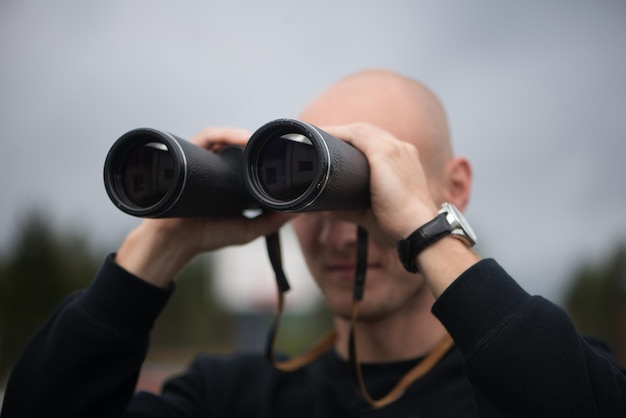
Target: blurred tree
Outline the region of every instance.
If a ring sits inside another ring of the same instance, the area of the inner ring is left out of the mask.
[[[211,283],[213,273],[210,262],[211,257],[199,256],[179,274],[176,284],[176,291],[164,311],[156,322],[152,337],[152,348],[148,358],[160,360],[167,355],[171,360],[173,355],[163,351],[177,351],[182,355],[191,355],[190,351],[229,352],[236,350],[257,350],[263,348],[274,313],[270,311],[264,313],[244,314],[225,310],[217,300],[217,296]],[[326,307],[320,304],[313,311],[306,314],[293,314],[288,312],[284,314],[277,340],[277,349],[288,354],[295,354],[304,350],[330,329],[332,322]],[[247,344],[241,344],[241,333],[253,331],[248,327],[242,327],[242,318],[248,318],[247,324],[257,326]],[[173,360],[182,361],[188,360],[180,358]]]
[[[74,291],[87,287],[102,262],[106,252],[91,249],[85,234],[78,231],[60,231],[54,228],[52,220],[41,210],[34,210],[25,215],[16,229],[16,233],[5,254],[0,254],[0,378],[5,377],[9,369],[30,337],[64,298]],[[158,319],[153,335],[154,346],[187,346],[222,349],[231,342],[228,315],[219,309],[217,303],[206,303],[213,298],[210,292],[211,286],[205,286],[209,270],[203,258],[199,257],[180,273],[176,291],[162,315]]]
[[[566,295],[565,306],[581,333],[600,337],[610,344],[617,352],[622,362],[626,363],[626,244],[622,244],[616,248],[615,252],[606,260],[595,266],[587,264],[580,267],[574,276],[571,287]]]
[[[28,339],[60,301],[64,297],[74,290],[86,285],[98,267],[99,262],[90,251],[85,237],[75,233],[59,233],[54,230],[49,220],[39,211],[35,210],[26,215],[18,227],[18,232],[7,254],[0,256],[0,376],[4,376]]]
[[[53,222],[43,210],[34,210],[26,214],[16,230],[16,234],[5,253],[0,255],[0,381],[5,378],[11,366],[30,337],[66,296],[75,291],[87,287],[102,262],[107,251],[94,249],[89,243],[85,233],[75,230],[60,231],[53,227]],[[176,291],[162,314],[157,320],[152,336],[151,353],[160,352],[157,356],[159,361],[174,362],[187,361],[190,353],[198,350],[214,352],[231,351],[235,348],[236,314],[224,311],[216,301],[213,288],[210,284],[212,270],[209,263],[210,257],[200,256],[188,265],[177,277]],[[298,352],[313,342],[320,334],[332,325],[325,307],[321,306],[310,315],[285,315],[279,338],[278,350]],[[268,332],[264,327],[261,334]],[[178,357],[177,352],[185,358]]]
[[[219,351],[227,350],[232,345],[232,315],[222,309],[214,299],[213,288],[210,284],[211,269],[208,263],[209,257],[199,256],[183,269],[177,278],[176,289],[163,313],[159,316],[152,334],[152,345],[174,347],[188,346]]]

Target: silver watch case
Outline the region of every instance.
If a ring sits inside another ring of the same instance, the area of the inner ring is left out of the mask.
[[[452,228],[451,235],[455,237],[460,238],[470,247],[474,246],[477,242],[477,238],[475,233],[464,216],[455,205],[448,203],[444,203],[438,213],[446,215],[446,218]]]

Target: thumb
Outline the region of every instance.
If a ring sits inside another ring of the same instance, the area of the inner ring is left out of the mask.
[[[280,212],[266,211],[259,216],[247,222],[247,229],[244,235],[248,242],[253,240],[261,236],[266,236],[276,232],[288,221],[294,216],[293,214]]]

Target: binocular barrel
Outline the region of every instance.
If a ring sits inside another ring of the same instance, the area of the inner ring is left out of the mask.
[[[369,206],[369,168],[366,158],[359,150],[312,125],[292,119],[278,119],[264,125],[253,134],[245,148],[228,147],[217,153],[203,149],[169,133],[147,128],[132,130],[121,136],[111,148],[105,162],[104,173],[105,188],[110,198],[119,209],[133,216],[153,218],[199,216],[226,216],[240,213],[246,209],[268,208],[272,210],[293,212],[364,208]]]
[[[105,188],[110,198],[119,209],[131,215],[148,218],[233,215],[247,209],[258,208],[258,204],[249,197],[241,178],[241,158],[243,150],[239,147],[227,147],[219,153],[211,152],[166,132],[144,128],[129,131],[118,139],[111,148],[105,161],[104,174]]]
[[[244,182],[249,192],[263,207],[278,211],[296,212],[362,208],[369,206],[369,166],[366,158],[359,150],[312,125],[301,121],[290,119],[278,119],[264,125],[253,134],[244,150],[243,159]]]

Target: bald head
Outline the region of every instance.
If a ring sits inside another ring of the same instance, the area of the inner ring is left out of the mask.
[[[427,87],[416,81],[389,71],[375,69],[356,73],[342,80],[325,90],[306,107],[298,118],[318,126],[335,125],[359,122],[367,122],[387,130],[399,139],[415,144],[420,152],[422,162],[430,177],[437,178],[442,174],[445,164],[452,156],[446,117],[445,112],[438,99]]]

